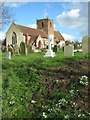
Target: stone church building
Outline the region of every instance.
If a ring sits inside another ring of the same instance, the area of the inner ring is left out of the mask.
[[[32,28],[16,24],[13,22],[8,30],[6,34],[6,46],[13,44],[13,45],[18,44],[16,45],[20,46],[20,44],[22,41],[26,43],[26,45],[30,45],[30,44],[36,47],[43,48],[45,48],[48,44],[48,37],[49,35],[52,39],[52,45],[54,45],[61,44],[59,45],[64,46],[65,42],[64,38],[63,37],[60,33],[59,31],[54,31],[54,25],[53,20],[52,20],[48,18],[44,19],[41,19],[37,20],[37,29]]]

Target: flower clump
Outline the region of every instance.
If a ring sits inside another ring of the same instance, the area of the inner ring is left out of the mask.
[[[80,80],[80,84],[84,85],[85,86],[89,85],[88,84],[88,77],[85,75],[81,77]]]
[[[43,112],[43,117],[46,118],[47,118],[47,114],[46,116],[45,112]]]

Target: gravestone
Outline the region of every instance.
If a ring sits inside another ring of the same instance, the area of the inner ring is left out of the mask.
[[[14,52],[13,46],[9,45],[8,45],[7,49],[8,51],[6,52],[11,52],[11,56],[13,56]]]
[[[32,50],[36,49],[35,48],[35,46],[32,46]]]
[[[84,36],[82,39],[82,52],[83,54],[90,53],[89,49],[90,47],[89,41],[89,37],[88,36]]]
[[[14,48],[13,46],[14,52],[15,54],[19,54],[19,48],[17,44],[15,44]]]
[[[73,53],[74,47],[75,46],[69,45],[65,46],[64,47],[64,56],[74,56],[74,51]]]
[[[57,52],[57,45],[54,45],[53,52]]]
[[[31,44],[27,46],[27,47],[29,53],[34,53],[34,49],[35,45],[34,48]]]
[[[56,55],[55,54],[51,49],[51,43],[52,39],[51,36],[48,36],[48,50],[44,56],[45,57],[55,57]]]
[[[9,52],[6,52],[6,59],[11,59],[11,52],[7,51]]]
[[[23,55],[27,55],[27,51],[26,44],[23,42],[21,42],[20,45],[20,54]]]

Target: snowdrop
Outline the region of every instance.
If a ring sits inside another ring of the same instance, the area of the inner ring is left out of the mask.
[[[81,117],[81,114],[79,114],[78,117]]]
[[[43,114],[43,115],[46,119],[47,118],[47,114],[46,116],[44,111]]]
[[[72,94],[74,93],[74,90],[72,90],[68,91]]]
[[[58,81],[60,80],[56,80],[56,83],[60,82]]]
[[[15,101],[11,101],[8,103],[13,104],[15,103]]]
[[[36,103],[36,101],[32,100],[31,99],[31,103]]]
[[[64,118],[67,119],[69,118],[69,115],[65,115]]]
[[[85,75],[81,77],[80,80],[80,84],[87,86],[88,84],[88,77]]]

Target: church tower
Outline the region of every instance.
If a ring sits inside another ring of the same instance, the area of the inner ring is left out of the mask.
[[[54,35],[54,25],[53,20],[49,19],[50,18],[47,18],[43,19],[37,20],[37,29],[41,29],[47,33],[47,35],[52,37],[53,39]]]

